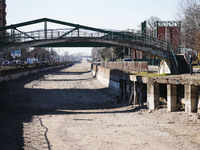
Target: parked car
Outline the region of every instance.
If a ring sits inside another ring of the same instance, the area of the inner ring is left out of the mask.
[[[25,61],[20,61],[19,64],[22,65],[27,65],[27,62]]]
[[[40,64],[43,66],[47,65],[49,63],[46,61],[40,61]]]
[[[40,61],[41,64],[46,64],[48,62],[44,61]]]
[[[1,64],[5,66],[7,65],[10,65],[10,61],[5,61]]]
[[[19,60],[13,60],[9,63],[12,65],[16,65],[19,64]]]
[[[123,61],[133,61],[133,59],[131,58],[124,58]]]

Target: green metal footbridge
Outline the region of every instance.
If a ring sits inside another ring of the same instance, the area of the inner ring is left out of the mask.
[[[126,31],[113,30],[109,30],[91,27],[85,26],[83,25],[70,23],[47,18],[44,18],[25,22],[11,25],[0,28],[0,34],[4,33],[4,36],[0,36],[0,54],[7,53],[16,50],[31,47],[125,47],[144,52],[160,58],[164,60],[171,60],[176,61],[172,59],[173,55],[169,44],[165,42],[159,40],[155,38],[140,34]],[[25,32],[19,29],[35,24],[42,24],[43,30],[38,30]],[[59,25],[64,25],[66,28],[58,29],[51,29],[48,27],[48,23],[53,23]]]

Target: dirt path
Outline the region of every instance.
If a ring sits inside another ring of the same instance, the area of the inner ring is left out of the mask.
[[[85,63],[81,64],[76,64],[68,68],[59,71],[51,72],[45,74],[39,74],[32,77],[27,77],[22,80],[18,80],[1,85],[0,115],[1,119],[0,129],[1,133],[0,145],[2,145],[0,149],[19,149],[32,150],[36,149],[40,150],[44,149],[59,150],[134,150],[148,149],[177,150],[200,150],[200,122],[195,114],[188,115],[183,112],[168,113],[165,108],[149,113],[147,109],[139,109],[132,106],[114,105],[114,97],[107,93],[108,89],[97,81],[92,75],[90,71],[90,65]]]

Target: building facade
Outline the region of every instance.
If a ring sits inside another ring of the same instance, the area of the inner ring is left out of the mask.
[[[157,21],[155,25],[155,31],[154,36],[159,39],[159,40],[164,41],[171,45],[173,50],[174,50],[175,53],[177,53],[178,48],[181,44],[180,34],[181,30],[181,22],[171,21]]]
[[[0,27],[2,27],[6,26],[6,0],[0,0]],[[6,32],[4,31],[2,32],[0,32],[0,36],[4,36]]]

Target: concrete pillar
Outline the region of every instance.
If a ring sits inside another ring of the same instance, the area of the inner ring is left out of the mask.
[[[133,101],[133,96],[134,92],[133,83],[132,81],[129,81],[129,105],[132,105]]]
[[[126,101],[127,101],[128,97],[127,92],[127,80],[123,80],[123,86],[124,90],[122,91],[124,91],[123,96],[123,100]]]
[[[154,82],[149,80],[149,82],[147,84],[147,107],[151,110],[155,110],[159,105],[160,89],[160,87],[158,83],[154,83]]]
[[[132,82],[133,81],[129,80],[129,97],[130,97],[132,89]]]
[[[176,111],[177,109],[177,85],[173,84],[168,84],[167,87],[167,111],[172,112],[172,111]]]
[[[198,103],[197,107],[198,105],[197,109],[197,113],[199,113],[200,115],[200,87],[198,87]]]
[[[140,87],[139,100],[139,106],[143,106],[143,83],[140,82]]]
[[[198,86],[185,84],[185,112],[189,113],[196,112],[197,112],[198,95]]]
[[[119,88],[120,86],[119,91],[119,101],[120,103],[123,99],[123,79],[120,79],[119,82]]]
[[[138,83],[136,82],[134,82],[134,105],[137,105],[138,103]]]

